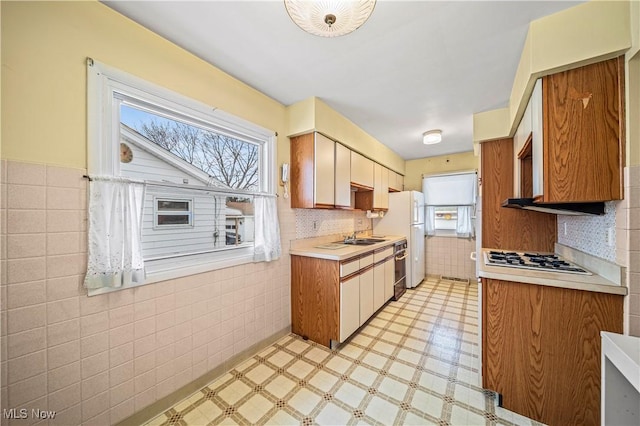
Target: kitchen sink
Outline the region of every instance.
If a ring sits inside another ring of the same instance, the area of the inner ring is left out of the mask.
[[[340,243],[350,245],[371,245],[382,242],[386,241],[385,239],[367,238],[358,238],[349,240],[338,241],[334,243]]]

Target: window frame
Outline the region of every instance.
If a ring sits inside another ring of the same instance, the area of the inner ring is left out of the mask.
[[[154,218],[153,229],[175,229],[194,228],[194,214],[195,210],[194,203],[195,201],[193,197],[189,198],[184,197],[160,197],[155,194],[153,201],[154,211],[153,216]],[[184,202],[188,203],[188,210],[160,210],[158,203],[162,201],[175,202]],[[159,224],[159,216],[187,216],[188,220],[188,224]]]
[[[87,171],[90,176],[121,176],[119,155],[120,137],[120,105],[123,101],[137,106],[148,107],[153,114],[170,113],[169,118],[176,119],[247,142],[257,144],[259,151],[259,161],[258,165],[259,183],[257,191],[249,191],[211,187],[196,187],[192,185],[175,185],[173,190],[183,188],[189,190],[202,190],[213,194],[254,197],[259,196],[273,196],[276,192],[276,143],[277,137],[275,132],[206,104],[87,57]],[[146,284],[253,262],[254,248],[252,243],[204,253],[187,254],[166,259],[144,260],[147,274]],[[115,289],[90,290],[89,295],[111,292]],[[165,185],[160,182],[146,181],[150,185]],[[156,221],[155,210],[157,206],[154,199],[154,225]]]

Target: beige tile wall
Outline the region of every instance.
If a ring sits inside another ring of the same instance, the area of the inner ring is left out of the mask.
[[[640,336],[640,165],[625,168],[625,198],[617,208],[616,223],[617,263],[627,267],[627,284],[629,291],[625,305],[626,315],[628,322],[628,331],[630,335]]]
[[[475,281],[475,262],[470,259],[470,253],[475,251],[475,240],[459,238],[434,236],[425,238],[426,249],[425,258],[427,275],[440,275],[458,278],[469,279]]]
[[[54,410],[58,413],[51,424],[113,424],[174,391],[244,350],[290,325],[289,260],[286,251],[295,235],[295,217],[286,200],[278,199],[284,256],[280,260],[269,263],[249,264],[88,298],[81,282],[86,269],[86,181],[81,170],[12,162],[2,162],[1,222],[2,261],[1,302],[1,407]],[[31,419],[8,422],[24,425],[34,423]]]

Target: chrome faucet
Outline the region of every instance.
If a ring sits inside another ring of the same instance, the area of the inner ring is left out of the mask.
[[[344,241],[344,243],[347,243],[356,240],[356,231],[355,231],[350,235],[345,236]]]
[[[346,235],[348,236],[344,237],[344,242],[347,243],[351,241],[355,241],[358,237],[356,236],[357,232],[356,231],[352,231],[354,232],[350,235]]]

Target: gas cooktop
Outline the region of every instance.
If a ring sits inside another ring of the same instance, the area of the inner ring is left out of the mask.
[[[567,261],[555,254],[528,252],[485,251],[484,255],[485,259],[485,265],[518,268],[552,272],[569,273],[587,275],[592,275],[592,273],[578,265]]]

